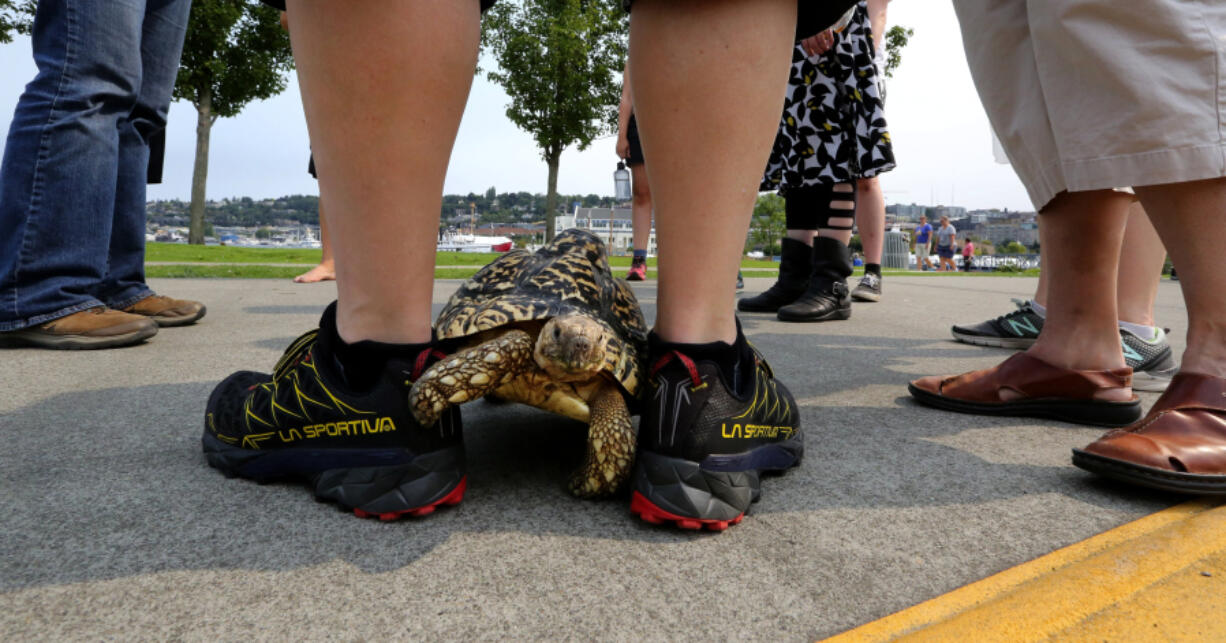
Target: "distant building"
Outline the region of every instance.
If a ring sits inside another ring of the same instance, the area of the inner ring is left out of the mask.
[[[1032,246],[1039,241],[1037,223],[1031,222],[993,222],[979,227],[979,236],[990,241],[995,245],[1011,241],[1016,241],[1028,246]]]
[[[555,220],[555,229],[559,231],[572,228],[587,230],[600,237],[609,247],[610,254],[616,255],[629,253],[633,245],[633,228],[630,208],[594,208],[576,207],[571,215],[558,215]],[[647,252],[655,256],[657,252],[654,222],[649,235]]]
[[[894,204],[886,207],[887,214],[894,215],[898,221],[912,221],[917,220],[920,216],[925,214],[926,207],[912,203],[908,205],[900,204]]]
[[[967,209],[963,207],[953,206],[946,206],[942,205],[930,208],[927,216],[931,220],[938,220],[943,216],[948,217],[951,221],[964,218],[967,214]]]

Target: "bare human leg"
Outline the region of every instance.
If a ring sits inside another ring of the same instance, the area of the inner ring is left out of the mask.
[[[660,281],[657,333],[667,341],[693,343],[735,340],[734,291],[727,285],[734,283],[762,168],[766,163],[783,104],[789,56],[794,40],[796,3],[792,0],[771,0],[749,3],[726,0],[658,0],[636,2],[631,18],[631,49],[632,83],[645,157],[652,160],[647,168],[656,206]],[[709,91],[718,85],[723,91]]]
[[[289,21],[309,128],[318,167],[321,195],[331,211],[345,213],[329,226],[338,270],[338,331],[344,341],[373,340],[390,343],[417,343],[430,341],[430,307],[433,281],[420,276],[432,272],[443,179],[472,79],[480,31],[477,1],[425,0],[398,6],[396,11],[357,0],[333,0],[324,4],[290,0]],[[413,132],[411,136],[387,136],[388,131]],[[392,43],[396,46],[368,47],[367,43]]]
[[[1186,350],[1183,357],[1181,372],[1195,373],[1226,378],[1226,290],[1226,272],[1221,269],[1220,251],[1226,241],[1226,178],[1202,181],[1135,188],[1179,272],[1181,287],[1188,311],[1189,325]]]
[[[1041,212],[1040,234],[1044,253],[1049,303],[1042,333],[1026,352],[1018,353],[993,368],[950,377],[930,376],[913,381],[908,389],[918,401],[931,406],[970,413],[1013,415],[1039,415],[1077,423],[1124,426],[1140,417],[1140,404],[1131,393],[1131,370],[1126,367],[1121,348],[1116,305],[1116,280],[1121,244],[1131,196],[1108,190],[1060,193]]]
[[[329,237],[324,208],[322,199],[319,204],[320,228],[320,236],[322,255],[320,263],[306,272],[294,278],[294,283],[314,283],[335,280],[335,263],[332,250],[332,245]]]
[[[632,214],[633,246],[635,250],[648,250],[652,217],[652,197],[651,190],[644,164],[638,164],[630,166],[632,178]]]
[[[1155,327],[1154,304],[1167,251],[1143,206],[1139,201],[1133,203],[1129,209],[1122,247],[1117,280],[1117,300],[1119,320]]]
[[[1130,197],[1113,191],[1092,191],[1061,194],[1041,212],[1040,232],[1046,263],[1044,270],[1049,272],[1047,313],[1042,334],[1028,353],[1054,366],[1076,370],[1098,370],[1124,367],[1117,326],[1116,282],[1120,252]],[[1103,399],[1127,399],[1132,393],[1126,389],[1111,389]]]
[[[651,524],[672,523],[684,528],[721,530],[739,522],[757,495],[763,470],[784,471],[798,464],[804,449],[798,410],[790,393],[740,333],[733,312],[733,284],[760,178],[779,122],[797,19],[795,0],[636,0],[631,17],[631,62],[635,107],[656,206],[660,264],[659,302],[647,395],[658,403],[646,404],[638,432],[638,452],[633,476],[630,511]],[[732,433],[751,426],[770,426],[770,434],[747,441]],[[718,470],[706,464],[720,453]]]
[[[407,404],[409,387],[441,353],[432,339],[430,320],[432,280],[420,278],[431,271],[444,174],[475,67],[479,30],[478,1],[426,0],[389,6],[357,0],[291,1],[288,16],[307,120],[318,168],[321,197],[332,212],[342,213],[329,228],[338,266],[338,301],[323,312],[319,327],[292,342],[270,375],[240,370],[218,384],[207,402],[203,449],[210,465],[231,475],[261,480],[287,476],[308,484],[317,498],[334,501],[361,517],[421,516],[461,501],[467,481],[457,412],[449,411],[428,427],[415,420]],[[366,427],[332,434],[317,429],[326,425]]]
[[[1155,325],[1153,307],[1166,250],[1143,206],[1137,201],[1129,207],[1117,277],[1117,305],[1120,320],[1151,326]],[[1034,300],[1043,306],[1047,306],[1047,295],[1048,279],[1046,270],[1040,272],[1039,280]]]
[[[864,251],[865,264],[880,264],[882,258],[885,221],[885,202],[878,177],[857,179],[856,221]]]
[[[1181,369],[1143,420],[1126,430],[1109,432],[1083,449],[1074,450],[1073,464],[1087,470],[1140,485],[1197,494],[1226,492],[1226,422],[1226,300],[1226,273],[1220,269],[1220,249],[1226,240],[1226,178],[1135,188],[1179,271],[1189,322],[1186,348]]]

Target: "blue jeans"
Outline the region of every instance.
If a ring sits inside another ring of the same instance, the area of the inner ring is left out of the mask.
[[[0,166],[0,331],[16,330],[98,306],[124,308],[152,294],[144,280],[145,185],[151,135],[164,129],[190,10],[190,0],[40,0],[31,39],[39,74],[27,86],[17,105]]]

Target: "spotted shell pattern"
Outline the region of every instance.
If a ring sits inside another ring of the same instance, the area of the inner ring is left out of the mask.
[[[604,369],[631,395],[637,394],[646,358],[647,326],[636,298],[626,283],[611,274],[604,243],[596,236],[585,231],[572,229],[559,233],[553,241],[535,252],[519,249],[507,253],[484,267],[458,289],[441,312],[434,326],[439,338],[453,339],[462,338],[517,322],[544,321],[564,313],[584,314],[599,321],[611,330]]]

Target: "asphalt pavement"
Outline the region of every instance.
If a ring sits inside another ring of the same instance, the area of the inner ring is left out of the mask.
[[[306,487],[227,479],[205,464],[200,447],[204,403],[214,383],[237,369],[268,370],[293,337],[313,326],[335,287],[265,280],[154,280],[159,293],[207,302],[209,313],[197,326],[165,329],[144,345],[106,352],[0,351],[0,636],[6,640],[47,639],[574,639],[629,640],[681,639],[810,640],[841,632],[1182,501],[1183,497],[1135,491],[1096,479],[1069,465],[1069,451],[1094,439],[1102,430],[1049,421],[957,415],[916,406],[905,391],[911,377],[991,366],[1010,353],[952,342],[948,326],[1002,315],[1036,286],[1031,277],[888,277],[882,302],[856,304],[850,321],[786,325],[767,315],[742,315],[744,328],[800,402],[808,452],[800,468],[764,481],[762,497],[742,523],[719,535],[656,527],[632,519],[626,497],[597,502],[572,499],[564,482],[583,454],[584,426],[531,408],[477,402],[463,407],[470,485],[463,503],[425,518],[386,523],[358,518],[313,500]],[[1161,283],[1156,314],[1181,352],[1186,322],[1178,283]],[[655,315],[655,281],[634,285],[650,321]],[[435,289],[435,313],[459,282],[439,280]],[[747,279],[747,294],[767,288],[771,279]],[[1140,393],[1147,407],[1157,395]]]

